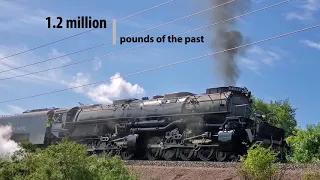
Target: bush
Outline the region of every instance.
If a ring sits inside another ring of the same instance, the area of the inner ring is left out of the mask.
[[[277,164],[275,164],[277,154],[267,148],[264,148],[258,145],[253,145],[248,151],[248,153],[246,157],[241,157],[240,161],[242,162],[241,166],[239,167],[238,172],[240,176],[243,179],[250,180],[248,179],[257,180],[263,180],[278,179],[282,179],[283,173]]]
[[[320,123],[317,125],[308,125],[305,131],[300,129],[295,132],[294,135],[287,138],[287,141],[289,145],[293,150],[293,154],[292,159],[293,162],[305,163],[314,162],[320,162]]]
[[[24,141],[26,142],[23,142],[19,144],[21,148],[27,152],[36,152],[37,148],[37,146],[28,141]]]
[[[85,146],[72,142],[65,141],[60,144],[51,146],[44,150],[30,148],[32,152],[28,151],[26,155],[21,159],[13,157],[11,161],[0,161],[0,180],[53,180],[113,180],[111,179],[120,180],[129,180],[138,178],[126,168],[123,161],[117,157],[112,157],[105,156],[101,157],[93,156],[87,156],[87,154]]]

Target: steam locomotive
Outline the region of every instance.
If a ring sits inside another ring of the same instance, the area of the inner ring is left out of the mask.
[[[195,94],[187,92],[168,93],[164,95],[156,95],[151,98],[115,100],[111,105],[96,104],[92,105],[82,105],[68,109],[61,109],[55,108],[31,110],[18,115],[0,118],[0,125],[10,124],[13,129],[12,139],[19,142],[24,141],[29,141],[34,144],[42,146],[58,143],[64,138],[86,145],[89,154],[99,154],[106,153],[120,156],[125,160],[136,159],[134,158],[154,160],[160,159],[171,160],[177,159],[187,161],[198,159],[205,161],[213,160],[218,161],[228,161],[245,154],[248,148],[255,143],[274,148],[282,153],[286,147],[284,130],[273,126],[264,121],[261,115],[253,115],[252,108],[251,92],[244,88],[230,86],[226,87],[208,88],[204,94]],[[48,116],[48,112],[53,112],[56,120],[52,125],[50,133],[46,133],[46,123]]]

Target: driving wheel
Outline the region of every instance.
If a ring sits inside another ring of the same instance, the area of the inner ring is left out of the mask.
[[[215,153],[216,159],[219,163],[220,162],[226,161],[227,157],[227,153],[226,152],[222,152],[217,150]]]
[[[152,148],[146,147],[148,148],[147,151],[147,158],[150,160],[155,160],[159,159],[161,150],[160,148]],[[159,137],[153,137],[149,139],[147,144],[149,145],[150,144],[160,144],[161,140]]]
[[[199,151],[198,152],[198,158],[203,161],[210,161],[214,156],[214,149],[210,147],[201,147]]]
[[[194,157],[194,149],[190,148],[180,148],[179,151],[180,158],[184,161],[189,161],[193,159]]]

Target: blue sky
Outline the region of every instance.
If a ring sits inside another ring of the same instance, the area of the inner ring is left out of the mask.
[[[76,106],[78,102],[87,103],[107,103],[111,100],[126,97],[139,97],[178,91],[187,91],[197,93],[204,93],[206,88],[222,85],[216,79],[214,56],[187,63],[138,75],[108,81],[109,77],[122,75],[181,60],[214,52],[210,45],[212,41],[212,29],[209,28],[188,34],[187,36],[205,36],[205,43],[192,44],[188,45],[163,43],[150,45],[134,50],[69,67],[0,82],[0,100],[3,101],[61,89],[92,82],[106,80],[106,82],[88,87],[24,100],[0,104],[0,114],[6,114],[19,113],[24,110],[47,107],[67,107]],[[318,115],[320,98],[316,90],[320,88],[319,73],[320,34],[318,28],[305,32],[256,45],[247,49],[246,57],[237,58],[238,66],[241,72],[240,77],[237,82],[239,86],[246,86],[255,96],[268,100],[277,100],[289,98],[294,107],[298,108],[297,117],[299,125],[303,127],[307,124],[319,122]],[[0,58],[84,31],[86,29],[48,29],[45,18],[60,16],[64,19],[77,18],[77,16],[90,16],[96,19],[118,19],[166,1],[155,1],[142,0],[130,1],[125,0],[111,1],[97,0],[93,2],[74,0],[64,1],[18,0],[0,1]],[[251,42],[309,26],[319,23],[319,0],[295,0],[286,4],[241,18],[237,27]],[[6,59],[0,60],[0,71],[65,54],[112,40],[112,29],[110,25],[107,29],[99,29],[71,39]],[[209,0],[198,1],[192,0],[177,0],[171,3],[117,23],[117,36],[126,36],[210,7]],[[9,77],[83,60],[140,45],[131,43],[123,45],[107,45],[84,52],[33,66],[0,74],[0,78]],[[211,23],[212,10],[202,14],[144,33],[138,36],[157,36],[177,34],[203,26]],[[275,0],[252,0],[250,11],[279,2]]]

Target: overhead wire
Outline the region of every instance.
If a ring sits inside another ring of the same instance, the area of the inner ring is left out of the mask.
[[[225,5],[237,1],[235,0],[231,0],[229,1],[228,1],[219,5],[214,6],[201,11],[176,19],[159,25],[152,27],[148,29],[137,32],[138,33],[131,34],[125,37],[129,37],[144,33],[161,27],[174,23],[178,21],[186,19],[203,13],[208,11]],[[47,62],[52,60],[57,59],[82,52],[96,48],[112,43],[112,41],[108,41],[101,44],[97,45],[84,49],[77,51],[72,52],[67,54],[44,60],[29,64],[13,68],[6,70],[0,71],[0,73],[8,72],[10,71],[19,69],[31,66],[42,63]],[[78,62],[74,63],[77,64],[77,63]],[[290,1],[292,0],[287,0]]]
[[[45,47],[62,41],[78,36],[95,30],[96,29],[90,29],[83,32],[66,37],[59,40],[54,41],[49,43],[38,46],[24,51],[22,51],[18,53],[13,54],[3,57],[0,58],[0,60],[6,59],[11,57],[15,56],[28,52]],[[162,6],[170,3],[177,0],[170,0],[165,2],[151,7],[141,11],[135,13],[124,17],[116,20],[118,22],[132,17],[143,13],[151,10]],[[98,45],[97,47],[99,47]]]
[[[146,43],[144,44],[129,48],[114,52],[109,53],[104,55],[93,58],[92,58],[85,60],[67,64],[60,66],[55,67],[42,70],[24,74],[10,77],[0,78],[0,80],[7,80],[26,76],[39,73],[62,68],[79,64],[86,62],[92,61],[94,60],[113,55],[129,51],[145,46],[152,44],[153,43]],[[193,32],[207,28],[236,19],[252,14],[268,9],[269,9],[289,2],[293,0],[287,0],[267,6],[253,11],[236,16],[228,19],[211,24],[203,27],[188,31],[183,33],[177,34],[174,36],[179,36]],[[185,19],[186,17],[190,17],[196,14],[202,13],[217,6],[215,6],[208,9],[204,10],[198,12],[178,19],[183,19],[181,18]],[[162,24],[144,31],[145,32],[151,29],[155,29],[156,27],[163,26],[167,23],[163,23],[165,24]],[[10,70],[7,70],[5,71],[1,71],[0,73],[5,72]],[[168,22],[173,22],[179,20],[177,19],[173,21]],[[228,0],[227,4],[233,1],[229,1]],[[226,4],[224,3],[220,5],[217,5],[219,6]],[[13,68],[12,71],[13,70],[18,68]],[[50,60],[46,60],[44,61],[48,61]]]
[[[201,59],[221,53],[229,51],[246,47],[257,44],[275,39],[276,39],[291,35],[301,32],[309,30],[320,27],[320,23],[316,25],[305,28],[293,31],[275,36],[257,41],[228,49],[215,52],[200,56],[195,57],[180,61],[163,65],[143,70],[127,74],[123,76],[119,77],[114,77],[107,80],[104,80],[91,83],[72,87],[58,90],[39,94],[9,100],[3,101],[0,102],[0,104],[6,103],[8,102],[17,101],[25,99],[28,99],[41,96],[52,94],[65,91],[88,86],[107,82],[110,80],[126,77],[127,77],[152,71],[180,64],[199,59]]]

